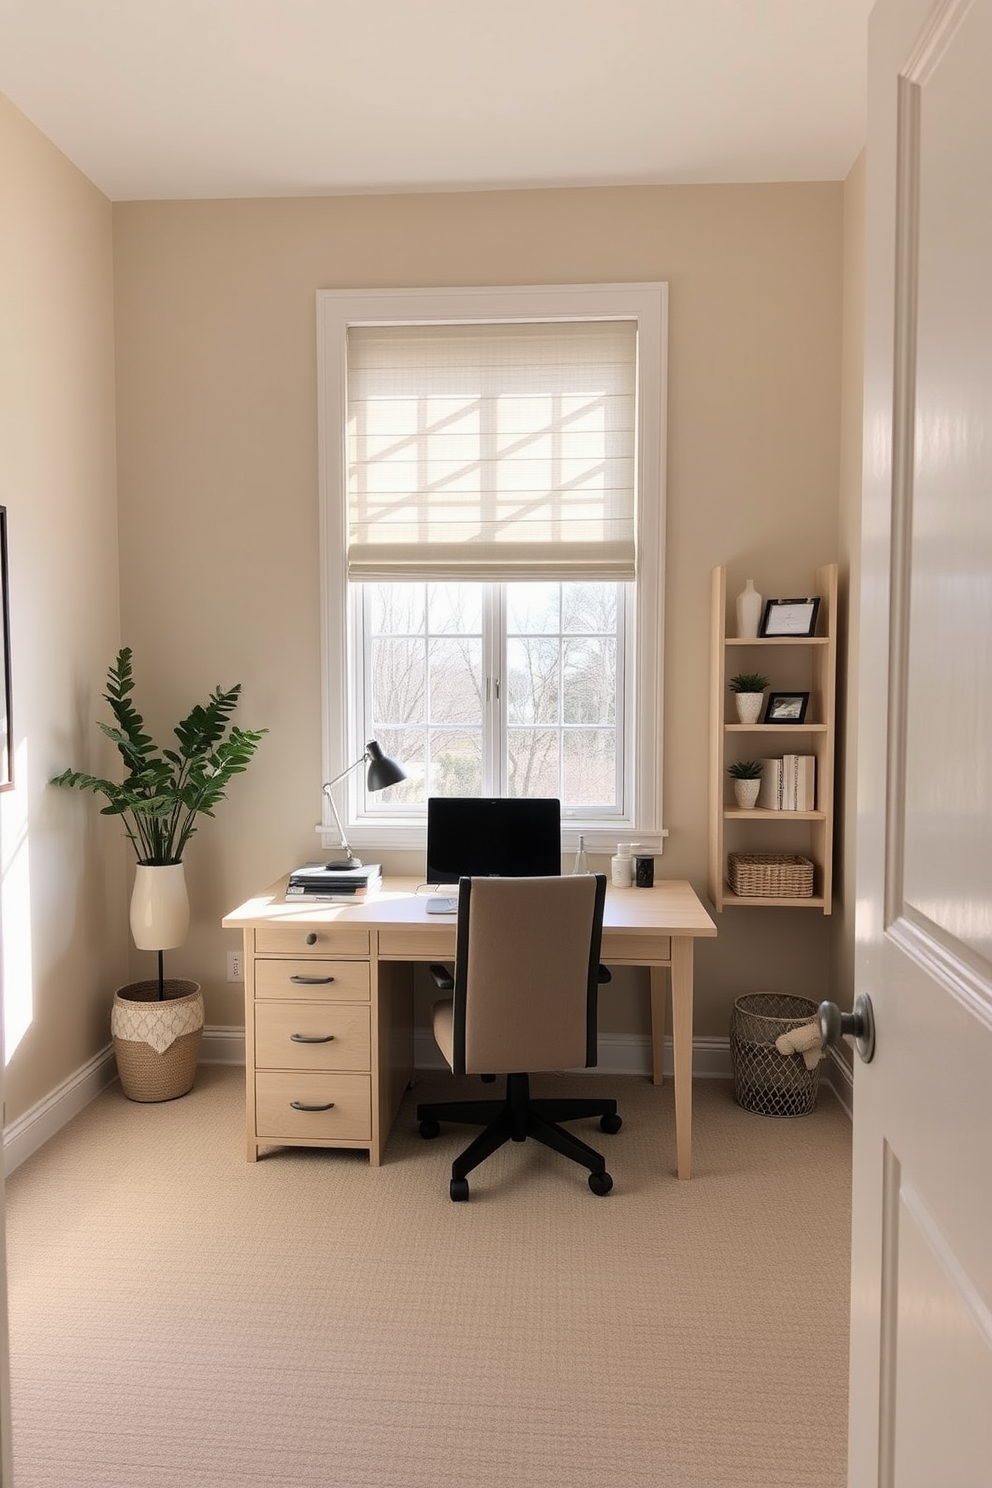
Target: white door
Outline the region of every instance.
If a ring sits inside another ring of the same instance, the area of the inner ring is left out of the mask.
[[[874,1061],[856,1066],[849,1488],[987,1488],[992,1482],[992,85],[992,0],[878,0],[869,26],[864,507],[859,713],[857,988],[873,1000],[878,1040]]]

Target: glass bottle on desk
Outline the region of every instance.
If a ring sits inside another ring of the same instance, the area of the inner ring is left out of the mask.
[[[588,861],[584,843],[584,836],[580,836],[579,841],[579,846],[575,858],[573,869],[572,871],[573,875],[584,875],[589,873]]]

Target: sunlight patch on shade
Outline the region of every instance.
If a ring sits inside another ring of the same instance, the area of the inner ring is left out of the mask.
[[[33,1016],[29,855],[27,821],[27,775],[26,742],[22,740],[16,752],[14,767],[15,789],[0,795],[0,922],[3,961],[2,970],[5,1064],[9,1064],[16,1049],[30,1026]]]

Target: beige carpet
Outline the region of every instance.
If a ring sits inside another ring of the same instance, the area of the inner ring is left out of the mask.
[[[588,1139],[607,1153],[616,1189],[605,1199],[590,1194],[583,1171],[533,1143],[505,1148],[474,1174],[469,1204],[450,1203],[447,1166],[471,1133],[451,1127],[429,1144],[415,1130],[414,1101],[455,1092],[452,1077],[429,1075],[410,1097],[378,1171],[360,1154],[284,1150],[252,1166],[243,1157],[243,1073],[207,1066],[188,1098],[157,1106],[132,1105],[113,1087],[11,1177],[7,1194],[15,1488],[569,1488],[844,1488],[846,1452],[850,1125],[828,1091],[810,1117],[778,1122],[739,1110],[726,1083],[696,1082],[694,1178],[675,1179],[671,1089],[632,1078],[550,1077],[555,1087],[618,1094],[625,1128],[612,1139],[587,1126]]]

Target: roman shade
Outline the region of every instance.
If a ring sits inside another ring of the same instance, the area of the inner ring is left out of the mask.
[[[615,581],[635,578],[635,537],[637,322],[605,320],[349,326],[347,333],[347,569],[351,581],[581,579]]]

